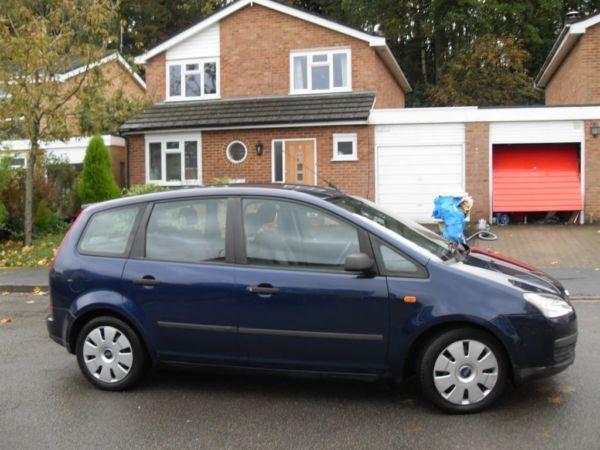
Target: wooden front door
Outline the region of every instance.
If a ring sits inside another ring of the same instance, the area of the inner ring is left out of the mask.
[[[285,141],[285,156],[286,176],[285,182],[292,184],[315,184],[315,152],[313,140],[301,140],[296,141]]]

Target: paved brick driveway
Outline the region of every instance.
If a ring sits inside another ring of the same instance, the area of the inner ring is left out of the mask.
[[[490,242],[478,240],[472,243],[473,246],[500,252],[507,256],[541,267],[591,269],[600,271],[600,225],[593,226],[557,225],[512,225],[514,226],[493,227],[492,231],[499,236],[499,240]]]

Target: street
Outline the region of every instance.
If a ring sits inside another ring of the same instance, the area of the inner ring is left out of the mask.
[[[387,385],[337,381],[312,381],[282,378],[207,374],[195,372],[153,372],[133,391],[121,393],[103,392],[92,387],[80,374],[75,358],[48,338],[44,321],[49,298],[28,294],[0,295],[0,318],[11,317],[13,322],[0,324],[0,448],[199,448],[387,448],[394,447],[429,448],[597,448],[600,441],[600,385],[598,381],[600,374],[600,300],[579,301],[575,304],[579,317],[579,339],[576,363],[565,372],[551,378],[530,383],[518,389],[509,387],[498,404],[483,413],[467,416],[451,416],[440,412],[424,401],[415,386],[391,387]]]

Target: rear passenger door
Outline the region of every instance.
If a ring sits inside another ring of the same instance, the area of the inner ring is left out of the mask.
[[[233,287],[232,249],[228,241],[227,198],[212,198],[204,197],[173,200],[151,204],[145,214],[144,226],[138,232],[131,258],[127,262],[124,273],[124,281],[128,286],[129,298],[135,307],[142,312],[147,329],[151,329],[160,360],[198,362],[227,362],[238,357],[235,291]]]

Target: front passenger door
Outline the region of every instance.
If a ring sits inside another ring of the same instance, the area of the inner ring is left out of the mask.
[[[322,209],[306,204],[270,198],[246,198],[241,201],[241,218],[240,229],[241,259],[236,268],[236,282],[239,287],[239,321],[240,353],[250,364],[314,370],[365,372],[381,371],[385,367],[388,335],[388,291],[385,277],[359,275],[343,271],[346,256],[359,251],[371,253],[367,234],[353,224]]]

